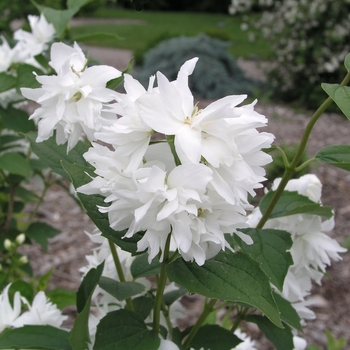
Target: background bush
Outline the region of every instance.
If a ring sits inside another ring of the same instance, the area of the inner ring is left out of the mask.
[[[345,56],[350,50],[350,0],[321,0],[305,1],[285,0],[276,4],[273,11],[265,11],[258,25],[262,30],[266,38],[271,44],[274,55],[274,65],[269,74],[269,80],[275,88],[275,96],[279,97],[286,101],[297,100],[306,106],[314,108],[327,97],[320,87],[321,82],[333,83],[341,81],[345,74],[343,63]]]
[[[195,57],[199,57],[196,69],[189,80],[190,89],[197,98],[211,99],[220,98],[226,95],[246,93],[253,95],[255,91],[263,86],[261,82],[249,79],[245,76],[243,71],[238,66],[235,60],[227,51],[229,43],[218,39],[211,38],[204,34],[193,37],[186,37],[182,36],[164,41],[154,48],[150,50],[145,54],[143,66],[136,71],[136,77],[147,87],[149,76],[154,74],[159,70],[170,80],[176,79],[178,71],[181,66],[185,61]]]

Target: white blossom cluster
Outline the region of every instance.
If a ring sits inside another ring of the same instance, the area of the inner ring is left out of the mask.
[[[170,81],[160,72],[151,79],[147,90],[130,75],[125,74],[125,93],[118,93],[106,88],[107,81],[120,76],[120,72],[109,66],[87,67],[85,56],[76,43],[73,48],[61,43],[56,43],[52,45],[50,64],[58,75],[36,77],[43,87],[35,89],[22,88],[23,96],[42,104],[30,118],[38,120],[38,142],[48,139],[56,130],[56,139],[59,144],[68,141],[68,151],[75,146],[83,130],[90,141],[99,140],[110,147],[94,142],[84,158],[95,167],[96,178],[77,190],[82,193],[103,195],[108,206],[99,208],[101,212],[108,213],[111,228],[118,231],[128,229],[124,237],[132,237],[136,232],[144,231],[143,237],[138,243],[138,251],[148,250],[150,261],[159,253],[164,251],[167,238],[171,232],[171,249],[180,253],[186,261],[195,261],[200,265],[229,246],[224,237],[224,233],[237,233],[248,243],[252,243],[251,238],[235,230],[246,225],[246,209],[252,208],[247,199],[265,178],[263,166],[272,160],[262,149],[269,148],[274,138],[271,134],[256,131],[267,124],[267,119],[254,110],[254,103],[241,105],[247,95],[229,96],[212,103],[204,109],[199,109],[188,86],[188,79],[194,69],[198,59],[194,58],[184,63],[175,81]],[[155,133],[162,136],[154,143],[151,137]]]
[[[0,36],[1,45],[0,46],[0,73],[4,72],[10,75],[15,75],[16,73],[12,66],[19,63],[24,63],[43,69],[34,57],[42,53],[47,49],[50,42],[52,42],[56,34],[54,27],[50,22],[49,24],[42,13],[40,16],[29,15],[28,19],[31,30],[31,33],[20,29],[14,32],[14,38],[16,41],[16,45],[11,48],[4,36]],[[0,106],[6,109],[9,104],[23,100],[23,97],[17,93],[15,87],[6,91],[0,92]]]
[[[272,0],[231,0],[231,4],[228,7],[228,11],[230,15],[235,15],[235,14],[247,12],[253,8],[253,6],[257,6],[260,8],[268,8],[273,6],[275,2]]]
[[[22,327],[25,325],[49,325],[58,328],[60,328],[62,324],[67,318],[67,316],[62,315],[60,311],[55,304],[52,304],[45,294],[44,292],[39,292],[30,304],[17,290],[14,295],[13,302],[11,303],[9,295],[9,289],[11,285],[9,283],[0,294],[0,334],[7,328],[17,328]],[[23,312],[21,307],[25,305],[28,310]]]
[[[328,220],[322,221],[321,216],[310,214],[297,214],[268,220],[264,227],[265,228],[284,230],[291,233],[293,244],[290,250],[294,263],[289,269],[283,287],[282,296],[286,299],[290,301],[302,320],[315,318],[314,312],[307,308],[309,302],[306,298],[311,293],[312,281],[320,284],[327,267],[331,265],[331,260],[337,261],[341,259],[339,253],[343,253],[347,250],[340,246],[338,242],[325,233],[331,231],[334,226],[334,217]],[[286,187],[286,191],[296,191],[300,194],[306,196],[315,203],[321,203],[321,197],[322,185],[316,175],[309,174],[297,179],[290,180]],[[262,215],[258,207],[251,215],[249,219],[249,225],[254,228],[259,221]],[[271,189],[275,190],[281,180],[276,178]]]

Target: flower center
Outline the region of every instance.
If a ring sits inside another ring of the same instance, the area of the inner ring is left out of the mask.
[[[79,91],[75,93],[70,99],[71,102],[78,102],[82,97],[82,93]]]

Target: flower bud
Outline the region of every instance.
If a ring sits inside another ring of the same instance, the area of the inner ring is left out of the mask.
[[[19,234],[16,238],[16,243],[19,245],[23,244],[25,240],[26,237],[24,233]]]
[[[21,256],[19,260],[18,260],[21,265],[27,264],[28,263],[28,259],[27,256]]]
[[[12,240],[6,239],[4,241],[4,246],[7,251],[10,251],[12,248],[13,247],[13,243],[10,241]]]

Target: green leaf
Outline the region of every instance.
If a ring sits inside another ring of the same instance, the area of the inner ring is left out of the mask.
[[[160,344],[160,340],[157,334],[151,330],[148,329],[141,316],[134,312],[122,309],[108,313],[100,322],[97,327],[96,338],[94,350],[158,350]]]
[[[299,315],[289,301],[288,301],[278,294],[274,292],[273,295],[281,314],[281,319],[291,326],[298,330],[302,332],[302,328],[300,322],[301,321]]]
[[[191,293],[197,293],[210,298],[218,299],[227,301],[244,303],[260,310],[278,327],[283,327],[280,320],[279,311],[273,298],[269,280],[258,263],[246,254],[238,252],[234,254],[225,252],[222,252],[212,259],[207,261],[202,267],[193,262],[186,262],[181,258],[170,263],[167,267],[168,276],[170,280],[175,282],[187,289]]]
[[[165,305],[169,306],[184,295],[188,291],[184,288],[179,288],[177,289],[172,291],[164,294],[164,301]]]
[[[346,55],[344,62],[344,64],[348,72],[350,72],[350,53]]]
[[[326,330],[327,344],[327,350],[342,350],[347,343],[347,342],[346,338],[338,339],[335,338],[331,332],[332,331]]]
[[[55,270],[55,268],[51,268],[50,270],[39,278],[38,283],[37,289],[40,291],[45,291],[48,287],[49,281],[52,275]]]
[[[69,332],[50,326],[24,326],[24,327],[7,330],[0,335],[0,349],[30,349],[63,350],[73,350],[68,341]]]
[[[67,145],[57,145],[56,141],[54,136],[42,142],[36,142],[37,134],[36,132],[31,132],[25,135],[30,143],[32,149],[35,154],[49,167],[56,173],[64,177],[70,181],[70,178],[66,171],[62,168],[61,163],[62,161],[66,163],[73,164],[78,164],[84,166],[88,166],[88,164],[83,157],[83,154],[86,153],[89,148],[89,145],[81,141],[79,141],[75,147],[67,154]]]
[[[1,106],[0,109],[0,116],[5,128],[7,128],[18,132],[22,132],[25,133],[31,131],[35,129],[35,125],[33,121],[29,120],[29,116],[28,115],[25,111],[13,108],[14,107],[9,107],[5,109],[4,110]]]
[[[4,72],[3,72],[1,73],[0,74],[0,92],[3,92],[15,87],[16,83],[16,79],[15,77]]]
[[[258,229],[250,228],[248,229],[241,229],[239,230],[248,235],[253,239],[254,243],[250,245],[245,244],[236,234],[234,237],[244,252],[248,254],[259,263],[261,263],[261,267],[274,285],[282,292],[284,280],[289,268],[294,263],[290,252],[286,252],[291,248],[293,242],[290,233],[281,230],[267,229]]]
[[[144,319],[146,319],[149,315],[153,308],[154,304],[153,299],[146,297],[142,296],[134,299],[133,298],[134,311],[140,315]]]
[[[322,86],[322,87],[325,91],[333,100],[338,106],[347,118],[350,120],[350,87],[345,86],[341,86],[338,84],[328,84],[324,83],[320,85]]]
[[[35,1],[31,0],[31,1],[41,13],[43,13],[45,17],[49,23],[52,23],[55,28],[57,37],[61,37],[65,30],[69,22],[74,15],[78,12],[80,8],[78,7],[70,8],[66,10],[58,10],[48,7],[37,4]]]
[[[50,301],[54,304],[56,304],[59,309],[62,309],[68,306],[71,306],[76,304],[76,293],[72,291],[61,288],[56,288],[52,290],[45,293],[50,299]]]
[[[323,206],[319,203],[315,203],[307,197],[302,195],[295,191],[284,191],[281,196],[271,215],[270,214],[270,219],[275,218],[288,216],[298,214],[309,214],[321,216],[330,219],[333,215],[332,208],[329,206]],[[262,199],[260,202],[259,207],[263,215],[264,214],[273,196],[275,191],[269,191]]]
[[[333,146],[328,146],[322,149],[316,154],[315,158],[316,158],[322,162],[337,167],[350,171],[350,145],[331,145]]]
[[[6,153],[0,156],[0,169],[8,171],[11,174],[19,175],[25,177],[23,178],[27,178],[30,174],[31,169],[28,161],[22,154],[18,153]]]
[[[132,297],[141,293],[145,290],[145,286],[139,283],[135,282],[120,282],[107,277],[102,276],[99,282],[99,286],[108,293],[110,294],[120,301],[122,301],[128,298]]]
[[[137,242],[141,239],[142,235],[141,233],[137,233],[131,238],[122,239],[127,230],[121,231],[114,231],[109,225],[108,215],[98,211],[97,206],[106,206],[106,204],[103,197],[99,195],[85,195],[78,192],[78,196],[82,203],[88,215],[94,223],[100,230],[103,236],[109,239],[123,249],[134,254],[137,252]],[[85,172],[91,172],[91,168],[87,168],[78,165],[61,163],[62,165],[70,176],[75,188],[87,183],[92,179]]]
[[[258,315],[250,315],[245,317],[245,321],[256,323],[261,331],[265,334],[266,338],[270,340],[275,346],[277,350],[293,350],[294,348],[293,339],[293,335],[291,330],[288,326],[284,324],[284,328],[282,329],[277,327],[266,318],[266,317]]]
[[[160,272],[161,265],[157,257],[153,259],[151,263],[149,265],[148,260],[148,254],[146,253],[136,257],[132,263],[131,268],[131,273],[134,279],[151,276],[161,273]]]
[[[202,349],[205,350],[230,350],[236,347],[236,346],[243,341],[229,331],[217,325],[205,325],[199,329],[196,335],[191,343],[191,348],[198,350]]]
[[[17,91],[21,92],[20,91],[20,88],[24,87],[27,88],[37,88],[41,86],[39,82],[36,79],[34,72],[39,75],[43,75],[43,72],[39,69],[30,65],[24,64],[22,64],[18,66],[17,71],[17,78],[16,85]]]
[[[98,283],[102,274],[104,266],[104,262],[102,262],[97,268],[93,268],[89,270],[89,271],[86,275],[81,283],[77,292],[76,303],[78,313],[82,312],[85,306],[88,302],[89,298],[92,294]]]
[[[104,261],[96,268],[92,268],[87,274],[84,278],[78,290],[77,295],[77,309],[79,313],[77,317],[74,322],[74,325],[69,338],[69,342],[74,350],[87,350],[87,345],[85,344],[91,343],[89,332],[88,321],[90,313],[90,306],[93,293],[102,274],[104,266]]]
[[[19,187],[16,188],[16,192],[15,193],[17,197],[21,198],[22,201],[26,203],[29,202],[35,202],[39,200],[39,196],[33,191],[29,191],[28,189],[19,186]]]
[[[124,79],[124,74],[130,74],[132,73],[133,65],[133,59],[131,59],[128,64],[128,65],[124,71],[122,72],[122,76],[111,80],[108,82],[106,87],[113,90],[117,88],[119,85],[123,83]]]
[[[11,300],[17,290],[21,295],[23,297],[27,299],[29,303],[32,303],[34,296],[34,291],[32,286],[28,283],[22,280],[17,280],[13,282],[12,283],[9,289],[9,295],[11,296]]]
[[[47,252],[48,246],[48,239],[54,237],[60,233],[61,232],[48,224],[43,222],[35,222],[30,225],[25,233],[27,237],[28,237],[34,240],[41,245],[43,249]]]

